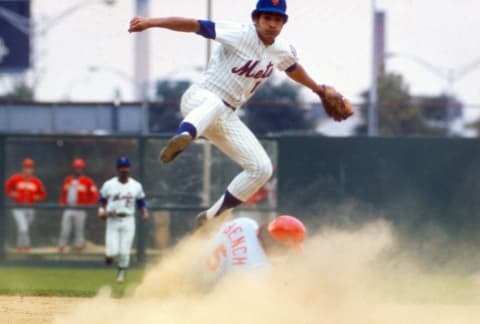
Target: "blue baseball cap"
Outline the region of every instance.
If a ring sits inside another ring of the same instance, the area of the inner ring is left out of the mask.
[[[268,12],[277,13],[282,15],[286,17],[289,17],[286,13],[287,6],[285,0],[258,0],[255,11],[260,12]]]
[[[117,168],[124,167],[130,167],[131,165],[131,163],[128,157],[124,156],[121,156],[117,158],[116,165]]]

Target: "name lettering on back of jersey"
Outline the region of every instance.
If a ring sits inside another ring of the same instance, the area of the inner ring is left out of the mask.
[[[228,237],[231,246],[232,256],[232,266],[239,265],[244,265],[247,261],[246,254],[248,250],[243,232],[243,228],[235,224],[237,223],[233,223],[226,227],[223,233]]]
[[[267,66],[264,70],[262,69],[255,72],[254,71],[254,70],[260,62],[259,60],[254,61],[252,60],[248,60],[243,66],[237,67],[232,68],[231,72],[240,76],[244,76],[248,78],[261,79],[266,79],[272,74],[274,66],[273,63],[269,62]]]

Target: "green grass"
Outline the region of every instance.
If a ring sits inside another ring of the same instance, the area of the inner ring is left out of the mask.
[[[125,284],[119,286],[115,281],[116,269],[52,268],[16,267],[0,267],[0,295],[62,296],[77,297],[88,297],[96,295],[102,287],[110,286],[113,297],[121,297],[130,289],[139,284],[142,280],[144,271],[140,269],[132,269],[127,272],[127,279]],[[421,275],[391,274],[381,276],[370,283],[370,288],[388,300],[403,302],[447,304],[456,303],[467,304],[480,303],[480,290],[478,282],[470,276],[441,274],[433,275]]]
[[[126,282],[121,286],[115,282],[116,268],[106,269],[85,269],[63,268],[26,268],[0,267],[0,294],[5,295],[58,296],[83,297],[95,296],[102,287],[109,286],[112,290],[112,296],[117,297],[123,296],[128,289],[140,283],[143,277],[143,270],[136,269],[128,270]]]

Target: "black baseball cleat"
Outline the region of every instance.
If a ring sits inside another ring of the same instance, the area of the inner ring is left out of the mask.
[[[187,133],[181,133],[183,134],[176,135],[172,138],[170,140],[167,145],[162,151],[160,155],[160,160],[165,163],[168,163],[175,159],[175,158],[189,146],[193,139],[191,135]]]

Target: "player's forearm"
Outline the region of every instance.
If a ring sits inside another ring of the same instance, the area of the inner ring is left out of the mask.
[[[293,80],[299,83],[315,92],[321,91],[321,85],[318,84],[312,79],[301,65],[297,63],[297,65],[295,69],[291,72],[287,72],[287,75]]]
[[[197,32],[199,29],[199,24],[198,20],[189,18],[175,17],[149,18],[138,17],[134,17],[130,23],[129,32],[135,32],[142,31],[149,28],[163,28],[175,31],[186,32]]]
[[[151,20],[152,27],[157,27],[164,28],[176,31],[187,32],[197,32],[199,29],[199,24],[198,20],[188,18],[174,17],[170,17],[166,18],[152,18]]]

